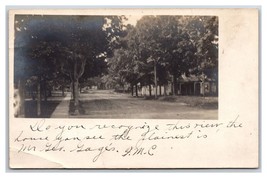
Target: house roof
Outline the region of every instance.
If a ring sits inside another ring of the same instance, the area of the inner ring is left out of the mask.
[[[187,76],[184,74],[182,75],[178,78],[179,83],[180,82],[201,82],[201,76],[194,75],[192,74],[188,76]],[[210,81],[208,82],[214,81],[216,80],[209,78],[205,78],[205,81]]]

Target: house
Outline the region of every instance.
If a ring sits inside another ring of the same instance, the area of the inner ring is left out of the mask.
[[[193,95],[200,96],[198,95],[207,96],[217,96],[218,94],[217,83],[215,79],[208,78],[203,76],[204,75],[195,76],[197,75],[191,75],[187,76],[184,74],[177,78],[177,94],[180,95]],[[137,92],[139,96],[150,96],[151,93],[152,97],[155,93],[155,89],[154,85],[146,86],[141,86],[139,82],[137,86],[138,88]],[[173,86],[171,82],[168,82],[168,84],[164,86],[159,86],[158,84],[157,93],[159,96],[164,94],[168,95],[172,95],[173,91]],[[136,92],[133,92],[134,96],[136,95]]]
[[[191,75],[187,76],[184,74],[178,78],[178,94],[181,95],[217,95],[217,82],[213,79],[201,76]]]

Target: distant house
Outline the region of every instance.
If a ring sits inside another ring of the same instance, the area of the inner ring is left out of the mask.
[[[217,85],[215,80],[210,78],[201,79],[201,77],[200,76],[192,75],[187,76],[185,75],[181,75],[178,79],[178,94],[181,95],[217,95]]]
[[[177,94],[180,95],[194,95],[199,96],[197,95],[208,96],[217,96],[218,92],[217,91],[217,82],[214,80],[216,79],[206,78],[204,80],[203,76],[201,76],[191,75],[187,76],[183,74],[178,78],[177,79],[177,90],[178,88]],[[141,86],[139,82],[138,85],[138,95],[141,96],[149,96],[151,92],[152,97],[155,93],[155,88],[152,84],[149,88],[149,86]],[[164,95],[164,92],[167,95],[172,95],[173,91],[173,86],[171,82],[167,82],[169,83],[164,87],[165,86],[158,86],[157,91],[157,93],[160,97],[160,95]],[[132,93],[135,97],[136,93],[136,92]]]

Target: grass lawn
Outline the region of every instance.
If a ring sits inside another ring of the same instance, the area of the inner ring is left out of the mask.
[[[96,91],[89,93],[84,93],[80,95],[79,110],[80,114],[72,117],[89,118],[135,118],[158,119],[162,118],[173,119],[218,119],[218,101],[217,97],[209,97],[187,96],[174,96],[160,97],[156,100],[151,98],[138,97],[138,98],[130,96],[129,94],[125,94],[105,91]],[[74,102],[70,102],[70,113],[74,112],[73,103]]]
[[[205,109],[218,109],[218,97],[210,97],[192,96],[167,96],[165,97],[159,97],[159,100],[164,101],[173,102],[184,103],[188,105],[189,106],[193,107],[197,107]]]

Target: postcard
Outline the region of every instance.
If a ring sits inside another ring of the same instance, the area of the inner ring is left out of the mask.
[[[23,9],[9,10],[9,168],[42,168],[125,169],[136,168],[140,169],[175,168],[259,168],[259,162],[259,65],[259,10],[251,8],[243,9],[144,9]]]

